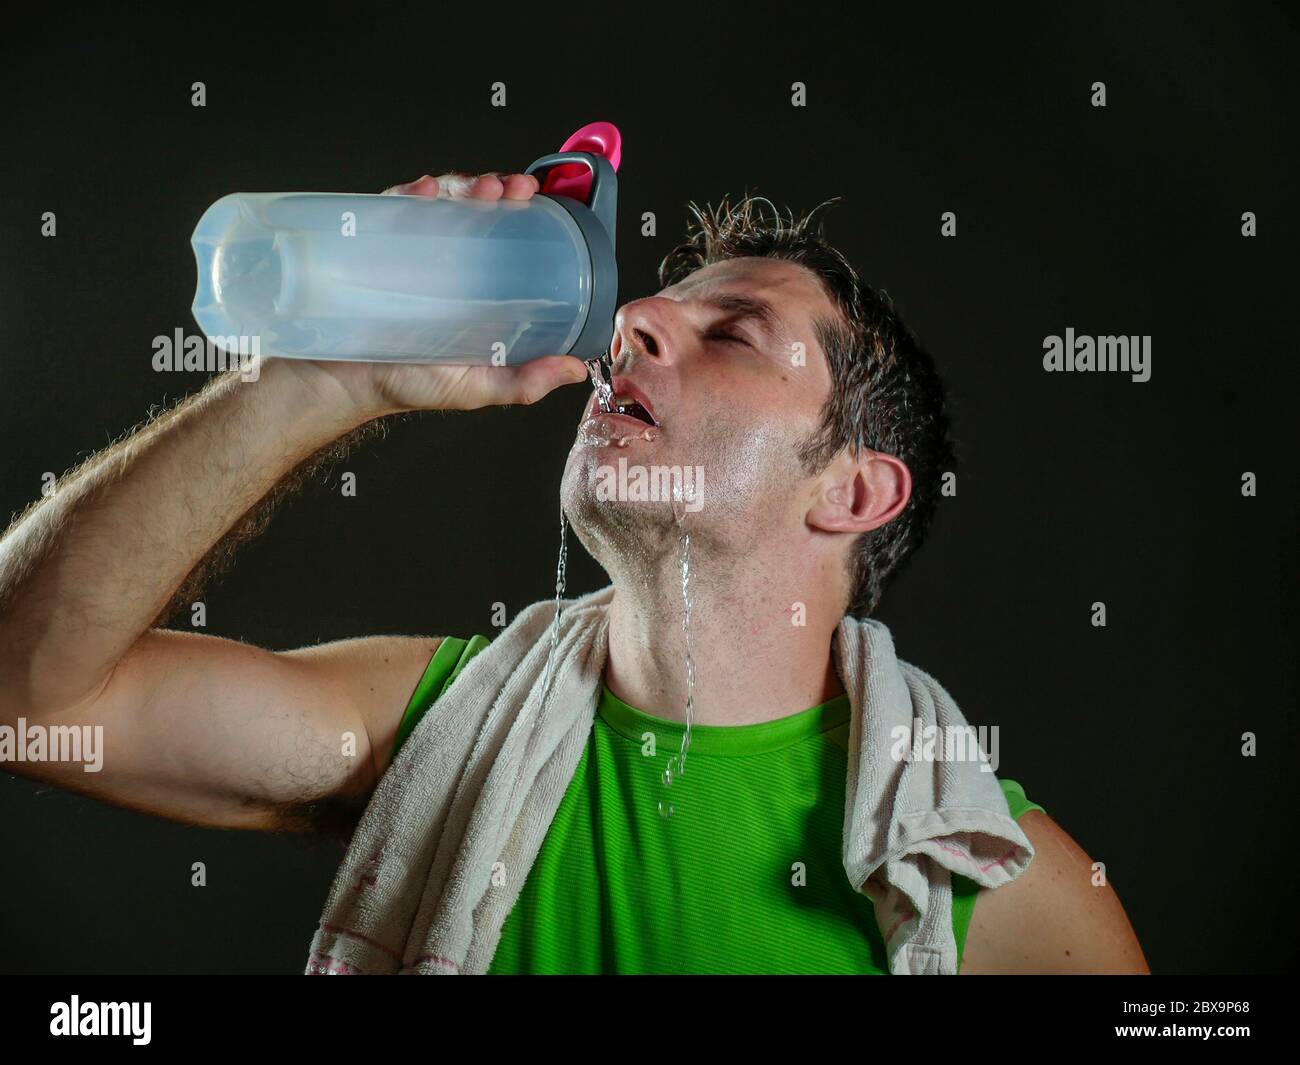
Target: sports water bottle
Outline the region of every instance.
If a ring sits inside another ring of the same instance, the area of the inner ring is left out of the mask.
[[[516,365],[554,353],[593,360],[608,350],[617,295],[615,231],[619,134],[609,123],[592,123],[571,137],[561,152],[536,159],[523,173],[537,175],[542,190],[528,200],[457,200],[404,195],[325,193],[234,193],[223,197],[206,210],[191,237],[199,273],[192,313],[203,332],[225,351],[248,350],[253,337],[262,356],[331,360]]]

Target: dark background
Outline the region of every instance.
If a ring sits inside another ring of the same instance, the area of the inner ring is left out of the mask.
[[[4,38],[0,235],[0,509],[17,511],[38,494],[43,472],[61,473],[161,405],[201,387],[204,375],[153,372],[151,338],[194,327],[191,231],[206,206],[229,191],[375,191],[426,172],[520,169],[593,119],[613,120],[624,133],[619,243],[623,300],[654,292],[656,262],[681,237],[685,201],[753,190],[800,210],[841,194],[826,231],[871,282],[886,289],[938,360],[951,389],[964,467],[930,542],[882,606],[902,657],[937,675],[973,723],[1001,726],[1000,775],[1013,777],[1109,871],[1156,972],[1276,972],[1296,962],[1292,772],[1296,678],[1294,403],[1297,16],[1282,7],[1090,4],[1016,17],[907,4],[907,12],[797,6],[620,10],[569,4],[525,17],[507,10],[360,6],[272,27],[268,8],[133,19],[59,9]],[[210,632],[279,648],[372,633],[488,634],[494,601],[515,611],[553,593],[558,480],[586,389],[573,388],[532,407],[410,417],[295,499],[207,596]],[[342,847],[331,843],[199,829],[148,818],[0,773],[0,969],[16,972],[299,972]],[[1152,376],[1043,373],[1042,338],[1071,326],[1082,334],[1152,334]],[[571,539],[570,593],[602,586],[605,576]],[[338,496],[341,469],[358,474],[358,498]],[[957,212],[958,238],[940,238],[940,214]],[[207,862],[209,887],[188,886],[194,860]],[[40,237],[41,212],[57,212],[58,238]],[[495,80],[508,83],[508,107],[488,105]],[[789,105],[794,80],[808,84],[808,107]],[[189,105],[194,80],[208,85],[207,108]],[[657,213],[658,237],[639,236],[645,210]],[[1259,236],[1240,236],[1245,210],[1257,212]],[[1258,475],[1258,497],[1241,497],[1242,472]],[[1258,757],[1241,757],[1244,731],[1258,734]],[[1107,83],[1108,107],[1088,102],[1096,80]],[[1107,628],[1089,624],[1096,600],[1107,603]]]

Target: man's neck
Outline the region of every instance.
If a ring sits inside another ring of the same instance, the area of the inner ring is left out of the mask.
[[[701,580],[703,572],[692,578],[691,650],[696,676],[692,721],[696,724],[732,726],[777,720],[825,702],[845,691],[831,658],[831,643],[840,619],[817,615],[798,573],[785,578],[747,565],[736,570],[763,578],[739,583],[725,579]],[[651,582],[614,579],[615,592],[609,607],[609,657],[604,680],[614,695],[626,703],[658,717],[686,721],[687,679],[680,570],[667,563]],[[815,599],[822,603],[835,601],[830,592]],[[804,597],[794,594],[802,582]]]

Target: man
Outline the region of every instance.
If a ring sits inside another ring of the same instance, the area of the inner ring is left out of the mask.
[[[873,611],[884,584],[921,542],[950,456],[939,378],[890,308],[804,223],[764,225],[751,199],[738,210],[699,219],[699,232],[664,262],[664,290],[620,309],[613,343],[614,388],[629,415],[584,417],[564,474],[563,502],[578,537],[612,577],[606,681],[610,701],[649,721],[680,720],[686,703],[678,533],[687,527],[693,539],[694,726],[746,737],[844,698],[829,647],[841,617]],[[266,830],[322,828],[357,815],[391,764],[401,721],[442,640],[374,636],[281,653],[156,626],[177,604],[189,602],[204,572],[256,530],[308,460],[391,412],[535,402],[561,385],[586,379],[581,361],[554,355],[514,369],[269,360],[255,384],[229,374],[82,466],[14,523],[0,545],[0,723],[103,725],[103,771],[87,775],[75,762],[14,762],[9,769],[139,810],[197,824]],[[1094,885],[1091,859],[1039,808],[1018,819],[1037,856],[1018,880],[979,894],[965,942],[961,972],[1147,972],[1141,950],[1112,887]],[[699,506],[685,517],[668,502],[605,498],[599,472],[621,457],[634,464],[703,468]],[[528,199],[539,187],[532,176],[452,174],[389,189],[405,195]],[[843,928],[857,927],[859,897],[822,904]],[[711,920],[726,920],[726,894],[689,898]],[[597,917],[574,910],[565,926],[580,938]],[[638,932],[601,926],[594,938],[623,937],[625,948]],[[700,853],[677,855],[682,875],[697,867]],[[355,735],[356,753],[340,756],[340,736]],[[856,971],[877,971],[865,946]],[[802,936],[793,924],[763,934]]]

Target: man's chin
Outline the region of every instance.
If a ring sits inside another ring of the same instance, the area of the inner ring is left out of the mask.
[[[585,549],[611,574],[619,562],[632,558],[643,560],[677,549],[677,525],[672,500],[656,499],[607,498],[609,493],[598,488],[597,471],[603,467],[608,482],[610,466],[599,457],[605,449],[586,449],[580,454],[576,448],[563,485],[563,503],[568,522]],[[615,452],[614,465],[628,454],[622,449]]]

